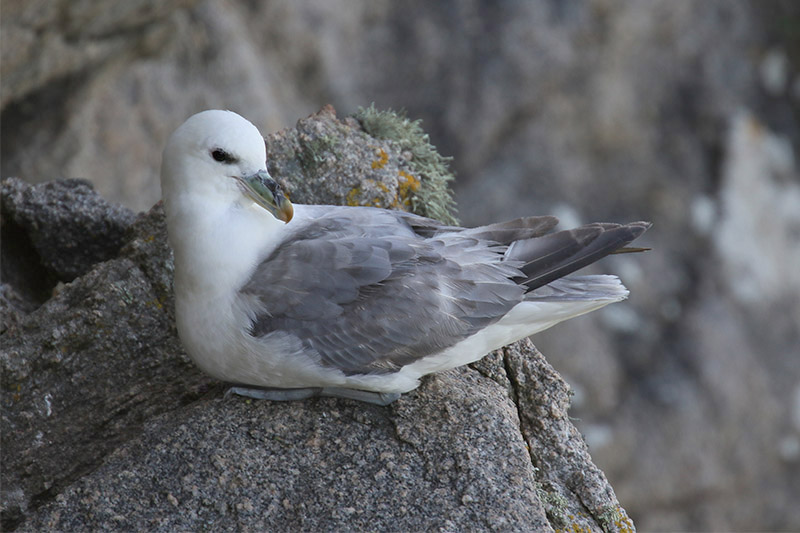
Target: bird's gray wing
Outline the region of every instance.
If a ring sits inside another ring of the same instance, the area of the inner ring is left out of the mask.
[[[317,354],[321,363],[341,370],[347,374],[386,373],[453,345],[500,318],[522,299],[525,289],[511,279],[522,274],[510,264],[500,261],[506,248],[461,231],[445,231],[433,222],[399,213],[378,210],[331,208],[308,220],[259,265],[241,292],[257,299],[261,304],[251,324],[250,334],[260,337],[276,332],[290,335],[299,340],[308,352]]]
[[[467,228],[455,226],[446,226],[435,220],[423,217],[410,213],[398,212],[397,218],[401,219],[417,234],[424,237],[430,237],[447,232],[460,232],[465,235],[498,244],[507,245],[515,241],[542,236],[555,227],[558,223],[558,219],[553,216],[530,216],[473,228]]]

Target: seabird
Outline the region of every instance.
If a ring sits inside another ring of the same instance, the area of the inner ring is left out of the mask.
[[[645,221],[627,224],[593,223],[570,230],[551,232],[558,220],[551,216],[532,216],[475,228],[454,227],[406,212],[366,207],[293,205],[267,171],[265,141],[255,125],[231,111],[211,110],[193,115],[170,136],[163,154],[161,181],[170,243],[174,253],[177,330],[187,352],[205,373],[234,385],[233,392],[258,399],[289,400],[318,395],[344,397],[384,405],[418,386],[422,376],[474,362],[489,352],[571,318],[627,298],[628,292],[617,277],[608,275],[575,276],[573,272],[609,254],[621,251],[651,225]]]

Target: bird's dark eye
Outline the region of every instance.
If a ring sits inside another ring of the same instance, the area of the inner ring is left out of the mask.
[[[227,152],[221,149],[215,149],[211,151],[211,155],[214,160],[218,162],[231,163],[235,162],[235,158]]]

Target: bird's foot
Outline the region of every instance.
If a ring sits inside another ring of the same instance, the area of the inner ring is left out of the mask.
[[[293,388],[293,389],[234,386],[226,392],[225,397],[233,394],[254,399],[277,401],[292,401],[305,399],[316,396],[332,397],[350,399],[372,404],[384,406],[394,402],[400,397],[400,393],[383,393],[353,389],[330,387]]]
[[[250,387],[237,386],[229,388],[225,395],[227,397],[233,394],[254,399],[277,401],[292,401],[306,399],[314,396],[318,396],[321,392],[323,388],[300,388],[290,389],[272,388]]]
[[[327,387],[320,392],[321,396],[333,397],[351,399],[381,406],[385,406],[397,400],[402,395],[399,393],[385,393],[343,388]]]

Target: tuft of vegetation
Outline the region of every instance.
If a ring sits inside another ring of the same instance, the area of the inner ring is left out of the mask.
[[[631,533],[635,531],[635,528],[631,520],[623,513],[618,505],[609,505],[602,510],[598,517],[598,522],[605,532],[613,531],[621,533]]]
[[[361,107],[354,115],[367,133],[376,138],[393,141],[399,146],[400,150],[411,154],[409,165],[412,174],[420,177],[419,181],[412,184],[406,177],[406,185],[402,192],[408,195],[412,212],[444,222],[451,225],[457,225],[455,202],[448,184],[455,178],[449,167],[449,163],[453,158],[441,156],[430,142],[429,137],[421,127],[421,120],[411,120],[402,112],[375,109],[374,103],[367,108]]]

